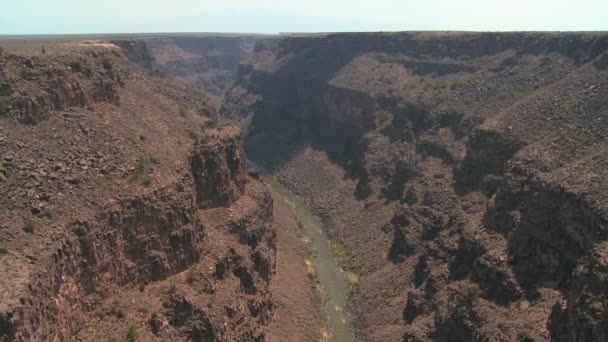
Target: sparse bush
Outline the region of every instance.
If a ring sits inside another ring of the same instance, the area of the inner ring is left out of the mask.
[[[4,255],[8,253],[8,250],[6,248],[2,247],[0,247],[0,255]]]
[[[144,306],[140,306],[138,309],[138,313],[139,312],[143,314],[147,314],[148,312],[148,308]]]
[[[9,96],[0,96],[0,114],[4,113],[4,112],[8,111],[9,107],[11,107],[12,103],[12,98]]]
[[[160,164],[160,160],[156,157],[154,156],[150,156],[149,159],[151,163],[156,165]]]
[[[146,141],[146,136],[144,135],[140,135],[139,138],[140,141]]]
[[[304,227],[304,226],[301,220],[299,218],[297,221],[298,228],[303,229]]]
[[[40,216],[43,217],[50,219],[55,215],[51,209],[45,209],[41,212]]]
[[[147,187],[148,186],[150,186],[152,184],[153,180],[150,176],[146,175],[145,174],[142,178],[142,184]]]
[[[103,320],[104,319],[106,315],[105,312],[101,311],[97,311],[95,314],[98,318]]]
[[[178,110],[181,117],[186,117],[187,115],[187,114],[186,110],[184,106],[180,105]]]
[[[126,315],[122,308],[120,308],[119,303],[116,301],[114,301],[112,306],[108,312],[107,314],[110,315],[112,315],[119,319],[123,319]]]
[[[204,134],[200,137],[199,142],[200,144],[204,144],[208,143],[210,139],[209,135],[205,134]]]
[[[197,141],[199,136],[195,131],[189,131],[188,135],[192,140]]]
[[[345,256],[346,258],[346,247],[343,245],[337,242],[332,241],[330,247],[332,252],[338,260],[342,260]]]
[[[592,135],[584,134],[575,134],[577,135],[573,135],[573,139],[579,143],[583,144],[584,145],[590,145],[592,144],[594,139]]]
[[[140,174],[143,174],[146,170],[146,165],[144,160],[138,160],[135,165],[135,171]]]
[[[127,341],[131,342],[136,341],[139,335],[139,331],[138,333],[136,326],[134,324],[130,324],[126,336]]]
[[[186,275],[186,282],[191,285],[192,284],[196,281],[198,277],[197,276],[196,271],[193,269],[189,269]]]
[[[146,285],[144,283],[140,283],[138,288],[139,290],[139,292],[144,292],[145,288]]]
[[[34,232],[36,225],[36,221],[33,219],[29,218],[24,221],[24,225],[23,229],[26,233],[30,233],[30,234]]]
[[[162,291],[164,294],[168,295],[175,294],[177,291],[177,287],[175,283],[173,282],[171,282],[168,286],[163,288]]]
[[[116,318],[121,319],[125,317],[126,315],[122,309],[120,308],[119,308],[115,311],[114,316],[115,314]]]

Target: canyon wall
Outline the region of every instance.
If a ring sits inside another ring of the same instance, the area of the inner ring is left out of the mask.
[[[111,41],[120,46],[125,50],[130,61],[143,67],[154,74],[183,84],[194,90],[205,93],[211,97],[216,105],[220,103],[225,92],[232,84],[236,78],[240,62],[250,54],[258,37],[254,36],[206,35],[199,36],[171,36],[139,38],[135,40],[117,40]]]
[[[357,331],[366,340],[446,341],[495,340],[562,340],[566,341],[603,340],[606,333],[605,285],[601,285],[607,224],[606,174],[608,86],[604,61],[608,52],[608,38],[605,34],[483,33],[371,33],[361,34],[300,35],[258,40],[252,56],[242,63],[238,79],[224,100],[220,115],[235,120],[250,118],[248,152],[267,161],[281,181],[312,201],[324,218],[329,234],[347,249],[346,268],[359,276],[359,282],[350,286]]]
[[[3,194],[0,236],[1,252],[0,339],[4,341],[140,339],[149,341],[180,340],[263,340],[273,308],[268,285],[274,271],[275,249],[271,198],[262,183],[247,175],[241,135],[236,127],[216,125],[209,97],[165,80],[157,80],[130,67],[126,57],[134,57],[113,44],[101,43],[46,45],[44,53],[14,49],[0,54],[0,79],[5,105],[0,116],[0,190]]]

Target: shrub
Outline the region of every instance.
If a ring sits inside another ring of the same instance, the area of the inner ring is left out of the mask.
[[[191,285],[192,284],[197,280],[197,275],[195,270],[194,269],[190,269],[187,273],[186,278],[186,282]]]
[[[146,169],[146,165],[144,161],[145,160],[138,160],[135,165],[135,171],[140,174],[142,174],[144,173]]]
[[[8,109],[12,104],[12,98],[9,96],[0,96],[0,114],[1,114],[5,112],[9,110]]]
[[[24,221],[24,225],[23,230],[27,233],[33,233],[35,229],[36,225],[36,221],[30,218],[29,218]]]
[[[0,255],[4,255],[8,253],[8,250],[6,248],[2,247],[0,247]]]
[[[343,259],[346,255],[346,247],[343,245],[337,242],[333,242],[332,240],[330,247],[332,252],[336,257],[339,260]]]
[[[186,109],[182,106],[180,104],[178,111],[179,109],[179,113],[181,117],[186,117],[187,115]]]
[[[188,135],[191,139],[195,141],[198,140],[198,134],[194,131],[189,131]]]
[[[98,318],[103,320],[105,317],[105,313],[102,311],[97,311],[95,314]]]
[[[43,217],[50,219],[55,215],[51,209],[46,209],[42,211],[40,215]]]
[[[156,165],[160,164],[160,160],[157,157],[151,156],[150,155],[149,159],[151,163]]]
[[[140,283],[138,288],[139,290],[139,292],[144,292],[145,288],[146,285],[144,283]]]
[[[204,144],[208,143],[210,139],[209,135],[205,134],[203,134],[200,138],[199,142],[200,144]]]
[[[130,324],[126,336],[127,341],[131,342],[136,341],[138,336],[139,336],[139,332],[138,332],[136,327],[134,324]]]
[[[148,186],[150,186],[152,184],[153,180],[150,176],[146,175],[142,177],[142,184],[147,187]]]
[[[116,301],[114,301],[112,306],[107,314],[110,315],[112,315],[119,319],[121,319],[125,317],[126,315],[124,311],[119,307],[119,303]]]

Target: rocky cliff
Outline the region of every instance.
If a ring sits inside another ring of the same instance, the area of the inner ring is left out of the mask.
[[[519,33],[499,34],[419,33],[369,34],[298,36],[259,40],[251,57],[242,64],[238,81],[226,96],[221,115],[234,119],[251,118],[248,152],[267,160],[282,181],[311,200],[324,216],[329,234],[348,250],[345,266],[359,275],[360,282],[352,288],[352,311],[357,315],[357,330],[364,339],[417,341],[526,340],[602,341],[606,334],[605,286],[601,284],[608,217],[606,191],[606,116],[608,84],[604,60],[608,52],[608,37],[604,34],[568,34]]]
[[[273,304],[267,287],[274,269],[275,251],[274,232],[270,224],[273,202],[262,184],[247,175],[239,130],[231,126],[217,127],[208,97],[165,80],[154,79],[131,68],[124,51],[115,45],[102,42],[72,42],[39,49],[7,49],[0,57],[3,110],[0,117],[0,178],[1,206],[0,253],[2,278],[0,282],[0,339],[7,341],[62,340],[188,340],[263,340]]]

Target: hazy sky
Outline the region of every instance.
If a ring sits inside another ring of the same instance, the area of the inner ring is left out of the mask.
[[[608,0],[365,0],[302,0],[296,1],[254,0],[21,0],[3,0],[0,15],[0,34],[71,33],[160,32],[252,32],[267,33],[290,32],[434,30],[476,30],[480,31],[531,30],[608,30]]]

